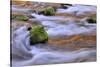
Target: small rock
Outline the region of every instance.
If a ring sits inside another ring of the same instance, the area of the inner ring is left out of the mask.
[[[96,18],[94,17],[90,17],[86,19],[88,22],[89,23],[96,23]]]
[[[22,21],[26,21],[30,18],[29,17],[24,15],[20,15],[12,14],[11,19],[13,19]]]
[[[66,9],[70,6],[72,6],[72,4],[61,4],[61,8]]]

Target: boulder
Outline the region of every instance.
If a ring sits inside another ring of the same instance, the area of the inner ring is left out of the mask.
[[[44,30],[43,26],[39,25],[35,26],[32,26],[31,30],[30,31],[30,44],[32,45],[38,43],[45,43],[48,39],[48,35],[46,31]]]
[[[56,9],[55,7],[49,7],[51,6],[47,7],[46,7],[40,11],[38,11],[38,14],[42,14],[48,16],[50,16],[55,15]]]
[[[47,7],[44,11],[44,15],[48,15],[47,16],[49,15],[50,16],[55,14],[55,9],[52,7]]]

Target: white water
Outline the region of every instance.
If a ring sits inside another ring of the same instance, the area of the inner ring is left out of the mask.
[[[78,16],[86,14],[86,12],[96,12],[96,7],[94,6],[88,6],[78,5],[74,5],[72,6],[67,9],[59,9],[58,8],[57,13],[66,13],[76,15]]]
[[[52,17],[46,16],[35,14],[33,12],[32,16],[36,17],[37,20],[42,21],[40,23],[45,27],[46,27],[48,35],[49,35],[49,37],[66,36],[64,35],[68,36],[66,35],[70,36],[68,35],[74,35],[83,33],[92,31],[96,29],[96,24],[92,25],[94,24],[89,24],[85,21],[81,21],[77,23],[77,22],[72,19],[73,20],[69,19],[66,19],[67,20],[65,21],[62,20],[66,20],[64,19],[66,18],[61,17],[51,16]],[[80,26],[79,23],[82,25],[84,26]]]
[[[88,58],[92,58],[96,56],[96,51],[94,50],[89,50],[85,49],[71,52],[62,52],[62,53],[58,51],[48,51],[47,49],[43,48],[39,48],[35,46],[31,47],[33,46],[30,46],[29,41],[29,33],[26,29],[26,27],[22,27],[18,29],[13,33],[12,49],[12,53],[13,57],[12,62],[13,66],[18,66],[16,67],[23,65],[27,65],[42,64],[46,64],[57,63],[61,63],[74,62],[78,62],[86,59],[87,60]],[[44,45],[43,43],[42,47]]]
[[[44,21],[48,20],[51,21],[56,21],[54,20],[58,21],[61,20],[59,21],[68,20],[66,18],[58,16],[49,16],[39,15],[35,13],[34,13],[30,15],[34,16],[32,17],[36,17],[37,20]]]

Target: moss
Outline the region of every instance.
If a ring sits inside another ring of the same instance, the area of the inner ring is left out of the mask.
[[[33,26],[30,31],[30,44],[33,45],[33,44],[46,42],[48,39],[48,35],[46,31],[44,30],[43,26],[37,25],[39,26]]]
[[[52,7],[46,7],[48,8],[44,9],[44,15],[51,16],[55,14],[55,9]]]
[[[22,21],[26,21],[30,18],[29,17],[22,15],[12,15],[11,19],[13,19]]]
[[[96,17],[90,17],[88,18],[87,19],[88,23],[96,23]]]

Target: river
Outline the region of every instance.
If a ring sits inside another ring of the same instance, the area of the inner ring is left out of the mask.
[[[11,54],[12,52],[12,65],[15,66],[29,65],[45,64],[49,64],[68,63],[78,62],[89,61],[95,61],[96,59],[96,49],[92,48],[82,48],[78,50],[76,50],[60,47],[55,46],[51,46],[50,42],[49,44],[48,42],[43,44],[44,43],[37,44],[33,46],[30,46],[29,39],[30,41],[29,36],[30,38],[29,33],[29,31],[27,31],[27,27],[25,26],[23,26],[17,29],[12,32],[12,39],[11,43],[12,49]],[[31,16],[35,17],[36,20],[40,21],[40,23],[44,26],[46,31],[47,31],[49,38],[49,39],[56,38],[61,38],[62,41],[62,38],[60,37],[68,37],[73,35],[86,34],[86,32],[96,31],[96,24],[90,24],[85,21],[82,21],[81,19],[80,23],[77,23],[77,21],[72,20],[68,18],[66,18],[62,16],[48,16],[40,15],[35,13],[31,13]],[[23,9],[19,9],[13,6],[13,10],[18,11],[23,11]],[[28,11],[27,9],[26,11]],[[24,11],[25,13],[25,10]]]

